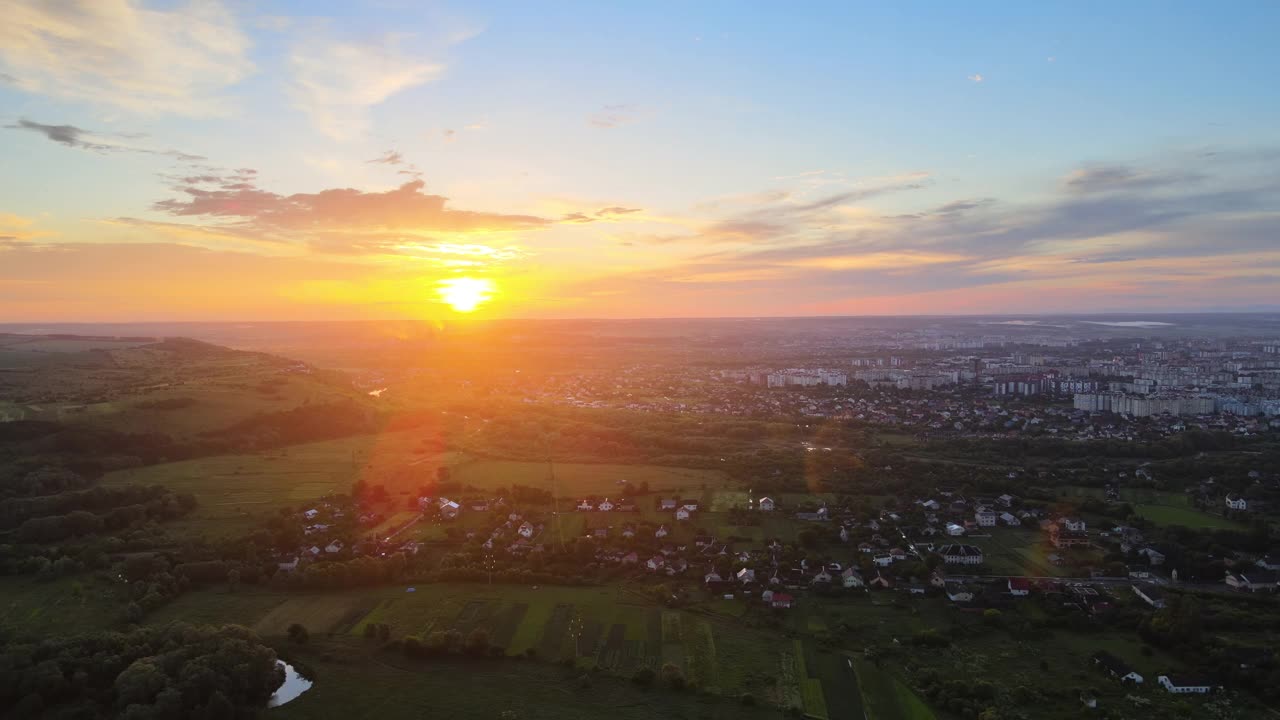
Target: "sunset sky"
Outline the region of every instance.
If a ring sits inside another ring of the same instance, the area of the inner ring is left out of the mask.
[[[693,3],[166,2],[6,0],[0,20],[0,322],[448,317],[448,289],[464,289],[482,317],[615,317],[1240,310],[1280,310],[1280,3]]]

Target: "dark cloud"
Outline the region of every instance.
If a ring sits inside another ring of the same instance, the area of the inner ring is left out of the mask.
[[[100,134],[72,125],[48,125],[24,119],[5,128],[35,132],[43,135],[49,140],[70,147],[100,152],[123,152],[165,156],[185,162],[194,162],[208,159],[202,156],[174,150],[161,150],[117,144],[105,141]],[[117,137],[136,138],[145,136],[133,134],[115,136]]]
[[[365,162],[369,163],[395,165],[399,165],[403,163],[403,156],[400,152],[393,150],[388,150],[378,157]]]

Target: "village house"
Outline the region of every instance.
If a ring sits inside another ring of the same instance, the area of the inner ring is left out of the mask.
[[[457,502],[449,500],[445,498],[441,498],[439,505],[439,510],[441,517],[448,519],[456,519],[460,512],[460,506]]]
[[[1008,494],[1003,494],[998,497],[997,500],[998,503],[1005,507],[1011,507],[1015,499],[1014,497]]]
[[[676,520],[680,521],[684,521],[690,519],[690,512],[686,507],[681,507],[676,510],[675,516]]]
[[[877,553],[872,557],[872,562],[878,567],[889,567],[893,562],[893,557],[887,553]]]
[[[945,564],[978,565],[982,564],[984,560],[982,550],[977,546],[958,544],[949,544],[939,548],[938,553],[943,559]]]
[[[846,588],[861,588],[865,587],[865,583],[861,575],[856,569],[849,567],[844,570],[840,573],[842,585]]]
[[[1145,584],[1134,584],[1130,587],[1136,595],[1153,608],[1160,609],[1165,608],[1165,602],[1163,593],[1153,585]]]
[[[655,555],[646,562],[646,568],[651,571],[655,572],[661,569],[665,566],[666,562],[665,558],[661,555]]]
[[[744,584],[755,583],[755,570],[748,568],[742,568],[735,576],[738,582]]]
[[[634,525],[628,524],[622,528],[621,535],[625,538],[630,538],[634,537],[636,533],[636,529]]]
[[[839,533],[839,537],[841,542],[848,542],[850,537],[848,531],[847,527],[841,526]]]
[[[299,560],[297,556],[295,556],[287,561],[282,561],[277,564],[279,570],[285,572],[291,572],[297,569]]]
[[[531,538],[534,533],[534,526],[526,521],[521,524],[517,530],[518,534],[525,538]]]
[[[597,510],[604,512],[609,512],[613,510],[615,506],[606,498],[603,502],[598,505]]]
[[[832,578],[831,574],[826,571],[826,569],[821,569],[812,579],[812,584],[828,584],[831,582]]]
[[[1019,577],[1017,578],[1010,578],[1007,583],[1008,588],[1010,595],[1019,597],[1029,595],[1032,587],[1031,581],[1026,578]]]
[[[1016,527],[1021,525],[1021,521],[1014,515],[1008,512],[1004,512],[1000,514],[1000,520],[1010,527]]]
[[[794,601],[793,596],[783,593],[775,593],[770,600],[771,607],[783,609],[791,608]]]
[[[660,501],[659,509],[664,510],[674,510],[677,506],[678,501],[673,498],[662,498]]]
[[[670,533],[664,525],[660,525],[657,529],[654,534],[656,538],[662,538],[666,537]]]
[[[984,508],[975,511],[975,519],[979,527],[996,527],[998,515],[994,511]]]
[[[718,583],[722,582],[722,576],[712,567],[704,576],[704,582],[707,584]]]
[[[1117,657],[1107,651],[1103,650],[1093,654],[1093,662],[1114,678],[1126,683],[1142,684],[1144,680],[1142,676]]]
[[[945,526],[945,531],[947,535],[955,537],[965,535],[965,527],[953,522],[948,522]]]
[[[1277,590],[1277,575],[1274,571],[1247,569],[1237,573],[1227,572],[1225,580],[1227,585],[1241,591],[1249,592],[1272,591]]]
[[[625,555],[621,558],[620,562],[624,564],[638,564],[638,554],[633,551]]]
[[[1248,511],[1248,502],[1245,497],[1232,494],[1228,494],[1225,499],[1226,508],[1229,510],[1238,511]]]
[[[315,509],[307,509],[303,514],[307,520],[311,520],[315,519],[318,515],[318,511]]]
[[[594,509],[594,505],[589,501],[584,499],[575,507],[579,511],[590,511]]]
[[[1183,675],[1158,675],[1157,682],[1170,693],[1181,694],[1206,694],[1211,692],[1217,685],[1211,681],[1202,677]]]
[[[325,553],[334,554],[341,552],[345,546],[341,540],[334,540],[325,547]]]
[[[771,511],[775,510],[775,501],[769,497],[762,497],[757,504],[758,509],[764,511]]]
[[[877,570],[876,575],[866,582],[867,587],[879,587],[883,589],[888,589],[892,587],[893,583],[892,579],[884,576]]]

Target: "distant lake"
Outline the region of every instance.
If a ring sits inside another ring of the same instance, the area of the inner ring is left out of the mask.
[[[276,707],[288,703],[311,688],[313,682],[298,674],[292,665],[279,660],[279,664],[284,668],[286,677],[284,682],[271,697],[268,702],[267,708]]]

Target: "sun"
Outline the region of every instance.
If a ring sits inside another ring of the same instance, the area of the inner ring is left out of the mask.
[[[454,310],[461,313],[469,313],[473,311],[479,306],[490,300],[496,289],[495,284],[490,279],[482,279],[463,277],[443,280],[439,281],[438,293],[443,300],[447,304]]]

